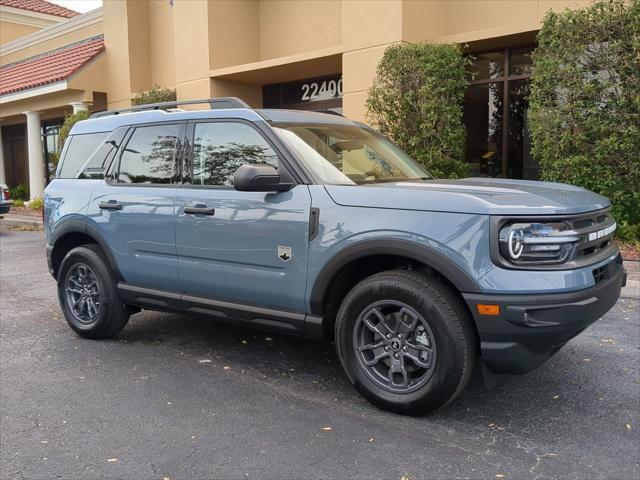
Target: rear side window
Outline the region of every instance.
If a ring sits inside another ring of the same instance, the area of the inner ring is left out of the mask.
[[[174,124],[172,125],[159,125],[136,128],[124,148],[122,154],[117,179],[118,183],[135,183],[170,184],[174,175],[176,147],[181,126]]]
[[[76,178],[97,179],[104,179],[106,171],[121,144],[128,127],[122,127],[117,129],[103,141],[81,169]]]
[[[65,146],[65,154],[57,176],[57,178],[76,178],[89,159],[101,147],[110,132],[95,133],[79,135],[74,135],[69,137]]]

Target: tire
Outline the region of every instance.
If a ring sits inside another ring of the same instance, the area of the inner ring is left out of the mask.
[[[58,277],[58,299],[65,318],[70,327],[81,337],[93,339],[102,339],[112,337],[125,327],[129,319],[129,312],[126,306],[120,300],[116,288],[117,282],[113,272],[99,247],[93,244],[87,244],[73,249],[68,252],[62,261]]]
[[[465,307],[450,288],[424,273],[405,270],[393,270],[374,275],[358,283],[345,297],[337,314],[335,333],[337,353],[348,377],[362,395],[372,403],[383,409],[407,415],[423,415],[449,404],[464,390],[471,376],[476,358],[476,336]]]

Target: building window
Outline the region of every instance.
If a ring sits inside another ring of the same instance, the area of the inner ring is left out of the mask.
[[[48,167],[45,170],[46,181],[47,185],[53,177],[56,169],[59,154],[58,149],[59,129],[64,119],[56,119],[43,122],[41,130],[42,134],[45,165]]]
[[[472,175],[479,176],[533,179],[538,179],[538,166],[533,160],[530,153],[530,139],[527,118],[531,70],[531,53],[534,47],[525,47],[475,54],[473,63],[470,67],[473,79],[465,97],[464,112],[464,121],[467,132],[465,155],[472,168]]]

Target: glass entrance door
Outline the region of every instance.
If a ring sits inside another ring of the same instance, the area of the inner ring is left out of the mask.
[[[464,112],[464,121],[467,133],[465,153],[471,165],[472,175],[477,176],[534,179],[538,179],[538,166],[530,155],[530,138],[527,119],[529,89],[531,70],[531,52],[534,47],[527,47],[475,54],[471,70],[473,79],[465,97]]]

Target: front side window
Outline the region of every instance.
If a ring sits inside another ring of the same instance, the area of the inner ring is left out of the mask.
[[[360,184],[415,180],[430,178],[428,174],[405,153],[384,137],[371,130],[352,125],[278,124],[273,128],[297,155],[306,168],[319,183],[330,184]]]
[[[180,125],[159,125],[136,128],[131,136],[122,153],[119,170],[117,178],[119,183],[170,184],[173,179],[176,148],[179,136]]]
[[[223,186],[232,186],[234,173],[243,164],[267,164],[278,168],[278,161],[277,154],[260,134],[250,126],[241,123],[227,122],[203,123],[195,125],[193,149],[193,178],[192,183],[196,185]]]
[[[104,141],[109,134],[108,132],[95,133],[69,136],[66,142],[64,157],[60,166],[57,178],[67,179],[72,178],[76,178],[88,160],[102,145]]]

